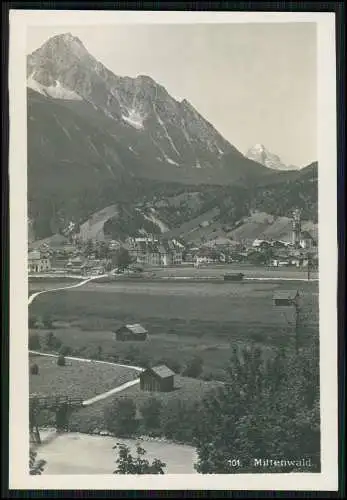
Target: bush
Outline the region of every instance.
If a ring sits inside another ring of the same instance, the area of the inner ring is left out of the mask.
[[[184,443],[192,443],[192,441],[199,418],[199,408],[198,404],[179,399],[169,400],[163,407],[160,416],[161,428],[163,433],[168,439],[172,439]]]
[[[143,424],[146,430],[151,430],[158,429],[160,425],[160,414],[162,407],[162,402],[158,399],[154,397],[147,399],[141,407],[140,410],[143,420]]]
[[[184,376],[195,378],[198,378],[201,373],[202,373],[203,367],[203,361],[200,357],[196,356],[189,362],[188,363],[182,373],[183,377]]]
[[[73,350],[70,346],[66,345],[63,344],[60,348],[59,351],[60,355],[65,356],[67,356],[72,355],[73,351]]]
[[[237,456],[246,464],[241,472],[256,472],[249,458],[257,456],[273,458],[291,456],[293,461],[305,456],[312,458],[312,467],[309,472],[318,472],[320,468],[319,373],[318,351],[313,347],[306,352],[294,353],[289,349],[279,351],[275,357],[264,364],[260,351],[253,348],[244,352],[244,363],[241,363],[235,354],[228,369],[229,383],[205,397],[201,405],[197,427],[194,434],[198,458],[196,470],[201,473],[234,473],[239,471],[230,464],[230,458]],[[278,468],[275,472],[306,472],[304,466],[297,468],[291,466]]]
[[[61,354],[61,356],[60,354],[57,360],[57,365],[60,366],[65,366],[66,364],[65,356]]]
[[[42,321],[44,328],[50,329],[53,328],[53,322],[50,316],[44,316],[42,320]]]
[[[29,316],[28,320],[28,324],[29,328],[35,328],[37,322],[37,318],[34,316]]]
[[[35,363],[30,366],[30,374],[33,375],[38,375],[39,373],[39,366]]]
[[[164,470],[167,465],[158,459],[154,459],[152,463],[145,459],[146,451],[138,445],[136,451],[138,456],[134,457],[131,455],[129,447],[122,443],[117,443],[112,449],[119,449],[119,454],[118,458],[116,462],[118,466],[114,473],[115,474],[164,474]]]
[[[29,351],[30,350],[40,350],[41,346],[40,337],[38,334],[34,333],[29,335],[28,344]]]
[[[55,336],[52,332],[50,332],[45,335],[45,345],[48,350],[57,351],[59,350],[62,345],[62,343],[60,339]]]
[[[136,410],[136,406],[134,402],[131,398],[123,397],[117,400],[116,400],[104,408],[104,420],[107,430],[114,433],[118,436],[131,437],[137,429]]]

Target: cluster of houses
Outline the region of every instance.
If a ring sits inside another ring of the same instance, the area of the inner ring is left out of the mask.
[[[181,265],[183,261],[183,255],[184,245],[175,240],[160,240],[152,238],[135,238],[128,240],[127,245],[129,253],[136,263],[140,265],[161,266]]]
[[[184,243],[175,239],[168,239],[152,237],[128,238],[122,245],[127,250],[132,262],[140,266],[157,267],[189,265],[201,266],[215,264],[225,264],[234,262],[255,263],[258,254],[258,262],[273,267],[286,266],[307,267],[310,259],[312,264],[318,264],[318,254],[317,241],[311,234],[302,232],[300,242],[296,243],[276,240],[270,241],[259,239],[244,241],[235,241],[225,237],[219,237],[213,240],[197,245],[193,243]],[[94,247],[97,243],[90,242],[90,251],[86,253],[85,246],[72,243],[65,237],[61,235],[55,235],[44,240],[31,242],[29,246],[28,261],[28,273],[40,273],[49,271],[54,273],[65,272],[82,275],[92,275],[102,274],[107,270],[110,260],[105,254],[102,259]],[[105,244],[109,255],[121,246],[118,241],[110,241]]]

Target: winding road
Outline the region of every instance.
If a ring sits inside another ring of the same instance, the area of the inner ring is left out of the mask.
[[[64,287],[54,288],[56,289],[43,290],[35,293],[30,296],[28,300],[28,305],[30,305],[36,297],[42,294],[57,291],[63,290],[80,287],[94,280],[106,277],[109,275],[107,274],[103,274],[105,275],[100,275],[94,276],[75,284]]]
[[[94,397],[83,402],[83,406],[88,406],[94,403],[102,400],[114,394],[122,391],[134,385],[138,384],[140,381],[137,377],[137,379],[127,382],[104,393],[98,395]],[[97,279],[109,276],[105,274],[92,277],[75,284],[64,287],[40,291],[33,294],[29,297],[28,302],[28,306],[32,303],[35,298],[42,294],[52,292],[70,289],[80,287],[96,279]],[[136,366],[132,366],[98,360],[93,360],[84,358],[70,357],[65,357],[68,359],[91,363],[105,364],[133,369],[139,372],[143,371],[143,368]],[[36,351],[29,350],[29,353],[36,354],[43,356],[58,357],[55,354],[43,353]]]

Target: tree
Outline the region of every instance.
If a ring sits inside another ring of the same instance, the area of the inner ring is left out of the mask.
[[[181,375],[194,378],[200,377],[198,376],[202,373],[203,367],[203,361],[200,357],[196,356],[190,360],[187,364]]]
[[[30,374],[33,375],[38,375],[39,373],[39,366],[35,363],[30,366]]]
[[[53,322],[50,316],[46,314],[43,318],[42,321],[44,328],[45,328],[49,329],[53,327]]]
[[[34,333],[29,335],[28,344],[29,350],[40,350],[41,346],[40,337],[38,334]]]
[[[37,319],[36,316],[34,316],[30,315],[28,319],[28,324],[29,328],[35,328],[37,323]]]
[[[235,353],[228,368],[229,378],[224,387],[214,391],[205,398],[200,409],[200,416],[196,430],[194,443],[197,449],[198,459],[195,469],[201,473],[235,473],[241,471],[229,461],[236,457],[244,464],[243,472],[255,472],[252,460],[258,457],[265,457],[275,459],[279,457],[289,457],[293,460],[305,457],[312,459],[313,466],[309,472],[316,471],[320,468],[319,399],[319,368],[317,352],[311,349],[296,356],[291,349],[278,353],[265,363],[258,348],[244,352],[243,361]],[[276,472],[291,472],[290,468],[281,468]],[[293,466],[292,470],[301,471]]]
[[[146,429],[151,430],[159,429],[160,425],[160,414],[162,407],[162,403],[158,398],[152,397],[147,400],[143,404],[140,409],[143,418],[143,422]]]
[[[129,447],[122,443],[117,443],[112,449],[118,449],[118,453],[119,455],[116,461],[118,465],[117,469],[114,472],[114,474],[164,474],[165,463],[158,459],[154,459],[151,464],[145,457],[147,451],[138,445],[136,449],[137,456],[135,457],[132,456]]]
[[[62,344],[59,350],[59,354],[63,356],[68,356],[72,354],[73,350],[70,346]]]
[[[163,433],[168,439],[172,439],[179,442],[188,443],[192,443],[193,436],[196,434],[196,428],[199,418],[199,413],[200,409],[198,403],[194,401],[184,400],[179,398],[175,398],[168,401],[163,407],[160,414],[161,428]]]
[[[84,256],[88,257],[89,256],[93,253],[94,249],[94,244],[93,240],[89,239],[88,239],[85,244],[84,249]]]
[[[104,259],[108,258],[109,254],[109,246],[107,242],[103,241],[102,241],[98,243],[96,252],[99,259]]]
[[[53,332],[48,332],[45,336],[45,345],[48,350],[57,351],[61,348],[62,344],[61,340],[54,335]]]
[[[136,411],[136,406],[132,398],[122,397],[107,406],[106,405],[104,412],[104,419],[107,430],[108,430],[119,436],[132,436],[135,432],[137,428]]]
[[[65,356],[61,354],[60,354],[57,359],[57,365],[62,367],[66,365],[66,363]]]
[[[29,469],[30,475],[41,475],[44,470],[44,466],[46,465],[46,461],[42,459],[38,460],[37,459],[37,452],[34,451],[30,449],[29,454]]]
[[[121,247],[115,251],[112,255],[112,263],[113,267],[117,267],[124,270],[125,269],[131,264],[132,260],[128,251],[123,247]]]

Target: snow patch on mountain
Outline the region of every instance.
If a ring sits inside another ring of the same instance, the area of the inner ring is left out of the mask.
[[[27,87],[40,93],[43,95],[51,97],[55,99],[70,100],[82,100],[82,98],[75,92],[71,90],[67,89],[57,80],[55,86],[51,85],[52,86],[45,86],[39,83],[30,76],[27,81]]]
[[[291,165],[287,165],[283,163],[278,155],[272,153],[266,149],[264,145],[260,144],[256,144],[251,148],[248,151],[245,156],[250,159],[262,165],[274,170],[294,170],[298,168]]]
[[[172,148],[179,157],[180,155],[180,154],[175,145],[172,139],[169,135],[165,125],[163,121],[160,117],[160,116],[157,112],[154,105],[154,111],[156,115],[158,122],[163,129],[166,137],[168,140]]]
[[[125,121],[134,128],[138,130],[144,129],[144,125],[145,117],[143,117],[139,111],[135,109],[132,109],[128,110],[128,116],[124,115],[123,113],[122,118]]]
[[[166,161],[171,164],[174,165],[179,166],[179,164],[170,158],[166,156],[165,157]]]

